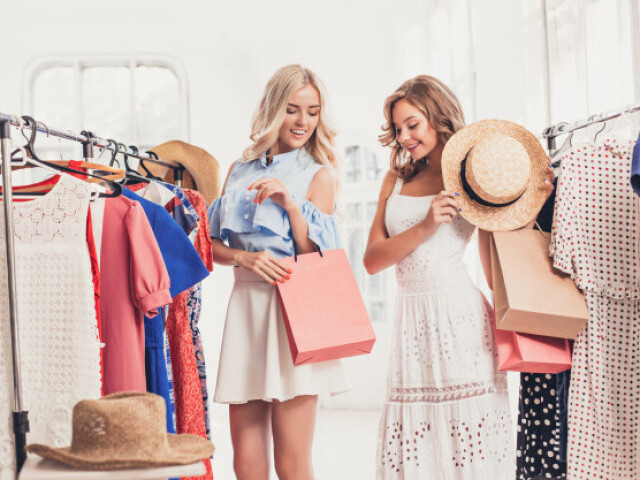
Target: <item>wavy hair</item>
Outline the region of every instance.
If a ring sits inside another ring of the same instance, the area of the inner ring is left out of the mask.
[[[309,84],[313,86],[319,94],[320,102],[320,118],[316,128],[304,147],[308,154],[318,163],[338,170],[338,156],[335,151],[334,140],[336,132],[332,127],[328,117],[326,102],[326,91],[321,81],[312,71],[297,64],[291,64],[283,67],[276,71],[267,84],[262,98],[252,118],[251,138],[252,144],[242,152],[244,160],[249,161],[259,158],[278,141],[279,131],[284,121],[288,103],[295,92]]]
[[[400,178],[407,180],[425,168],[427,164],[426,159],[414,161],[397,140],[395,126],[392,119],[392,112],[395,105],[399,100],[404,99],[423,113],[431,126],[436,132],[438,140],[443,146],[453,134],[464,127],[465,123],[464,115],[460,104],[453,91],[441,81],[432,76],[420,75],[406,81],[392,94],[385,100],[384,113],[386,122],[382,127],[383,133],[378,137],[382,146],[391,146],[390,166]]]

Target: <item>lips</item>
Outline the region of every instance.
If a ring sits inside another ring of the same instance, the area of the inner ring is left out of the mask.
[[[306,130],[296,129],[291,129],[290,131],[294,136],[298,138],[302,138],[306,133]]]
[[[411,145],[405,145],[405,148],[410,152],[414,151],[418,146],[421,143],[419,142],[416,143]]]

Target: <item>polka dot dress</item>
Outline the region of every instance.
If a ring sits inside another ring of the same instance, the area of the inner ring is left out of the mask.
[[[517,431],[517,480],[550,479],[566,479],[566,464],[561,462],[557,443],[559,437],[557,408],[556,375],[549,374],[521,373],[518,426]]]
[[[640,200],[633,192],[629,183],[632,144],[609,140],[602,144],[577,147],[563,158],[550,251],[554,258],[554,266],[570,274],[585,296],[589,312],[589,321],[576,340],[574,347],[569,403],[568,475],[571,480],[618,479],[640,479],[640,242]]]

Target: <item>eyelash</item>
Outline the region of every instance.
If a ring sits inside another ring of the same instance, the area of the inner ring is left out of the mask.
[[[319,115],[319,112],[315,112],[317,113],[309,113],[309,116],[314,117]],[[293,111],[287,110],[286,113],[289,114],[295,114],[296,112],[297,111]]]
[[[419,124],[420,123],[416,123],[416,124],[409,126],[408,128],[411,130],[415,129]],[[397,136],[400,132],[400,129],[396,129],[395,133],[396,133]]]

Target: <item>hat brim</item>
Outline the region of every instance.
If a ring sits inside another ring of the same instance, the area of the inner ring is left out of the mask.
[[[445,190],[459,193],[457,201],[461,210],[460,215],[471,223],[482,229],[489,231],[507,231],[520,228],[535,219],[548,197],[548,191],[543,179],[548,177],[548,157],[542,146],[533,134],[520,125],[502,120],[483,120],[465,127],[454,134],[445,145],[442,155],[442,172]],[[521,143],[531,161],[531,179],[525,191],[520,198],[510,205],[499,207],[485,206],[472,199],[464,190],[460,174],[461,164],[469,151],[478,140],[487,134],[501,134],[515,139]]]
[[[80,469],[91,470],[113,470],[135,468],[162,467],[180,465],[187,465],[211,457],[214,451],[214,446],[209,440],[190,434],[167,434],[169,446],[169,452],[129,452],[129,456],[117,458],[110,458],[106,455],[100,455],[100,452],[95,452],[88,456],[71,453],[69,447],[55,448],[40,444],[32,444],[25,447],[28,452]]]

